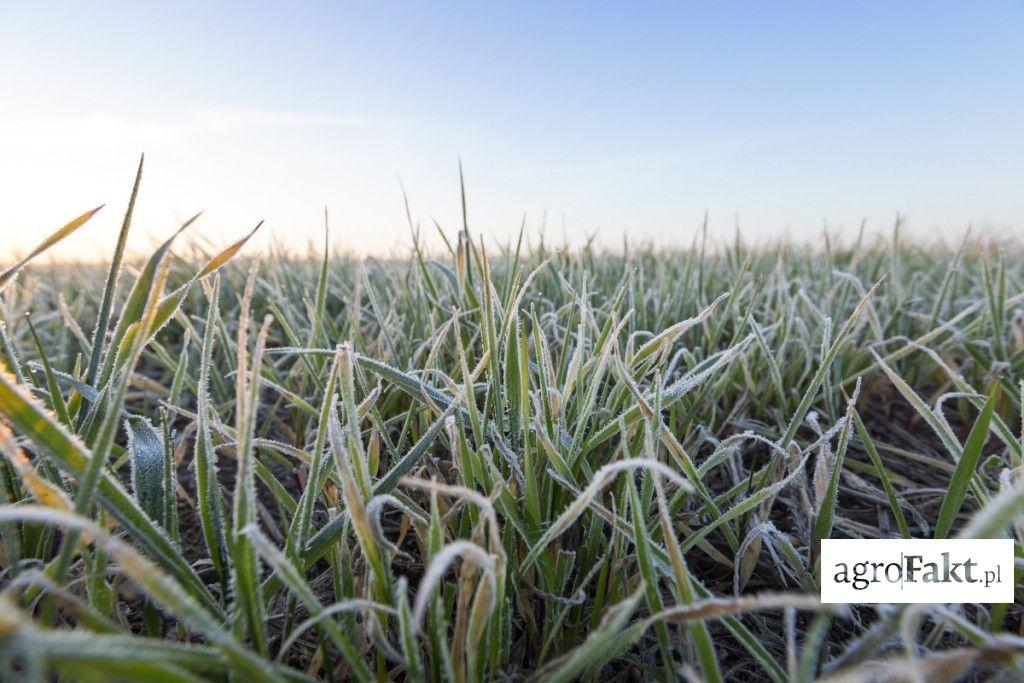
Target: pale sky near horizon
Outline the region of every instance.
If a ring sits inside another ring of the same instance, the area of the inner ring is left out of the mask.
[[[399,177],[426,237],[433,239],[432,218],[453,232],[460,226],[457,162],[465,165],[471,229],[495,243],[515,233],[524,215],[533,235],[546,217],[548,239],[577,242],[595,231],[602,242],[688,243],[707,210],[713,229],[730,236],[737,222],[751,240],[816,237],[824,225],[853,232],[864,218],[870,228],[888,232],[897,213],[905,214],[910,234],[959,236],[968,224],[1005,234],[1024,227],[1024,2],[605,3],[183,3],[0,3],[0,261],[29,248],[73,216],[105,201],[105,210],[56,252],[68,258],[99,259],[112,249],[140,151],[147,156],[131,247],[142,251],[196,210],[206,212],[192,232],[221,245],[266,219],[261,245],[275,239],[297,250],[320,237],[324,205],[330,210],[334,248],[381,255],[408,248]]]

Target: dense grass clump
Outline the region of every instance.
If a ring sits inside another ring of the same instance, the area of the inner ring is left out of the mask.
[[[1024,273],[1019,245],[967,241],[958,249],[887,242],[757,248],[699,240],[689,250],[643,249],[611,254],[522,243],[488,251],[466,226],[435,255],[424,253],[415,230],[409,259],[384,262],[318,255],[306,260],[242,250],[245,238],[217,254],[175,234],[145,262],[122,261],[131,208],[110,267],[14,267],[0,276],[0,496],[0,680],[131,680],[670,680],[953,679],[959,676],[1017,678],[1024,644],[1019,604],[836,608],[819,603],[816,565],[821,538],[1024,536],[1021,407],[1024,366]],[[50,240],[80,228],[87,214]]]

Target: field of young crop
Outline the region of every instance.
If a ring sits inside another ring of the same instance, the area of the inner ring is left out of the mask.
[[[414,228],[408,258],[384,261],[331,256],[330,242],[306,259],[261,252],[242,240],[219,251],[201,246],[202,218],[175,233],[146,260],[122,259],[132,209],[105,266],[16,264],[0,276],[0,679],[109,681],[502,680],[971,680],[1024,677],[1021,605],[952,605],[834,606],[819,603],[817,565],[821,538],[1001,537],[1024,540],[1021,411],[1024,365],[1024,252],[1019,245],[973,240],[947,247],[845,235],[810,248],[783,245],[755,248],[709,233],[685,250],[628,247],[615,254],[546,243],[536,236],[506,245],[485,243],[469,223],[442,230],[445,245],[427,254]],[[120,215],[110,206],[93,219],[88,213],[48,240]]]

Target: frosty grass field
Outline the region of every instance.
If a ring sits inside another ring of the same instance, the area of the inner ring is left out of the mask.
[[[873,607],[820,605],[816,565],[821,538],[1002,537],[1024,540],[1021,410],[1024,367],[1024,252],[1019,244],[972,238],[951,246],[847,235],[810,246],[750,246],[704,233],[687,249],[625,247],[617,253],[551,244],[536,236],[486,245],[472,224],[422,227],[445,238],[428,254],[414,225],[407,259],[356,260],[320,246],[307,259],[245,247],[246,237],[218,252],[195,238],[203,219],[175,233],[147,259],[122,258],[135,192],[118,241],[110,246],[109,266],[14,264],[0,275],[0,679],[109,681],[500,680],[893,680],[1020,679],[1024,672],[1021,606],[953,604]],[[40,246],[89,227],[90,211]]]

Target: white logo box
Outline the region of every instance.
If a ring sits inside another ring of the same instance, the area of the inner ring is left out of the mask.
[[[863,604],[886,603],[1014,603],[1014,545],[1012,539],[826,539],[821,542],[821,600],[825,603]]]

